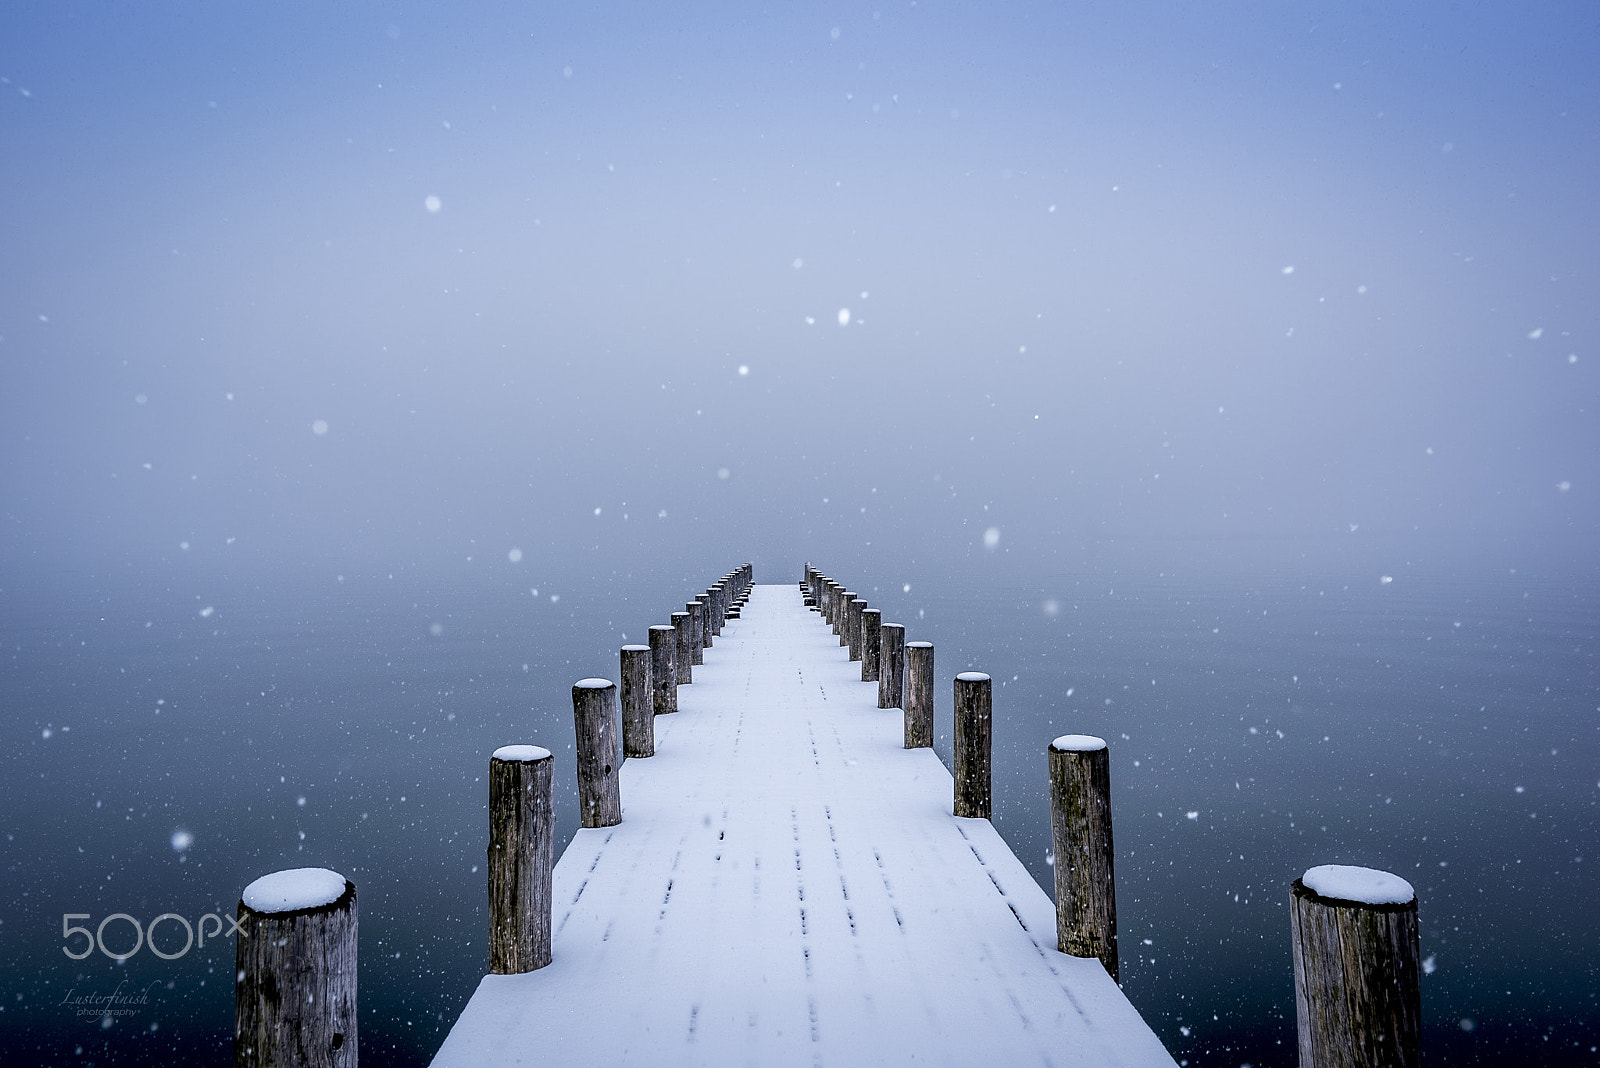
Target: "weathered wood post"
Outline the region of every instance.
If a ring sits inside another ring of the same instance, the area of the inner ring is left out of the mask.
[[[878,707],[882,709],[902,707],[904,681],[904,647],[905,629],[903,624],[885,623],[880,625],[880,649]]]
[[[862,650],[862,625],[863,613],[866,607],[866,600],[857,598],[850,602],[847,608],[847,620],[846,625],[849,650],[849,660],[854,661],[860,661],[863,655]]]
[[[654,755],[653,667],[652,663],[653,651],[649,645],[624,645],[620,653],[620,698],[624,757],[646,758]]]
[[[609,826],[622,822],[619,783],[620,760],[617,737],[618,692],[615,684],[605,679],[589,678],[578,681],[572,688],[575,723],[577,766],[581,825],[587,828]]]
[[[511,745],[499,748],[491,755],[489,779],[489,841],[487,852],[489,911],[489,971],[493,974],[518,974],[547,966],[551,960],[552,876],[554,827],[552,800],[553,758],[549,750],[534,745]]]
[[[833,633],[838,634],[840,627],[839,615],[843,602],[844,586],[830,579],[828,586],[828,620]]]
[[[685,609],[689,617],[689,643],[692,666],[703,665],[703,650],[709,644],[708,640],[710,636],[706,606],[702,600],[686,602]]]
[[[711,587],[710,591],[713,619],[713,634],[721,635],[726,617],[726,612],[729,605],[728,588],[726,582],[719,582]]]
[[[358,921],[355,886],[342,875],[321,867],[284,870],[258,878],[245,888],[237,907],[239,934],[236,941],[236,1007],[234,1055],[235,1068],[326,1068],[357,1065],[357,959]]]
[[[653,710],[656,715],[677,712],[677,676],[676,661],[677,639],[676,629],[668,625],[652,625],[649,629],[649,644],[651,649]]]
[[[850,637],[849,624],[852,617],[851,607],[858,599],[858,595],[851,591],[845,591],[841,596],[841,602],[839,612],[839,624],[837,628],[840,647],[849,647],[852,643]]]
[[[690,624],[691,615],[687,612],[676,612],[671,614],[671,620],[676,632],[677,641],[676,656],[676,681],[679,686],[692,683],[692,668],[694,661],[694,640]]]
[[[1328,865],[1311,868],[1291,886],[1291,924],[1300,1068],[1414,1068],[1420,1064],[1420,947],[1417,897],[1408,881],[1384,871],[1355,866]]]
[[[862,610],[862,645],[860,658],[862,665],[861,677],[864,682],[878,681],[881,652],[881,609],[867,608]]]
[[[696,595],[695,603],[699,605],[701,617],[700,638],[701,648],[709,648],[714,644],[713,640],[716,628],[715,611],[713,597],[707,592]],[[697,662],[703,663],[703,659]]]
[[[933,747],[934,741],[934,646],[929,641],[906,642],[904,649],[905,667],[904,692],[904,748]]]
[[[956,676],[954,686],[954,815],[986,819],[991,817],[991,771],[992,693],[990,676],[981,672],[964,672]]]
[[[1099,958],[1114,982],[1119,980],[1108,747],[1101,738],[1083,735],[1066,735],[1055,739],[1048,748],[1058,950],[1075,956]]]

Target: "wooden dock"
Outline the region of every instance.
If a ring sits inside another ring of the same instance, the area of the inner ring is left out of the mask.
[[[901,712],[877,708],[877,692],[793,585],[756,587],[739,617],[730,620],[678,696],[679,712],[655,718],[655,756],[628,760],[621,770],[622,823],[579,831],[553,869],[552,963],[527,974],[485,976],[432,1063],[438,1068],[539,1064],[652,1065],[1174,1065],[1174,1061],[1097,960],[1058,952],[1054,906],[987,820],[954,817],[951,776],[930,749],[905,749]]]

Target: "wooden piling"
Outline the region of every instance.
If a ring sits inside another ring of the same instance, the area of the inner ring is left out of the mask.
[[[357,987],[358,920],[355,885],[337,873],[321,868],[283,870],[257,879],[246,887],[237,906],[235,1039],[235,1068],[331,1068],[358,1064]]]
[[[1291,924],[1299,1054],[1301,1068],[1414,1068],[1420,1064],[1420,945],[1416,894],[1408,882],[1390,873],[1362,867],[1330,865],[1311,868],[1291,886]]]
[[[904,649],[905,629],[902,624],[887,623],[880,625],[880,650],[878,700],[878,708],[885,709],[902,707],[904,680]]]
[[[1054,739],[1048,750],[1058,950],[1075,956],[1099,958],[1114,982],[1119,980],[1114,879],[1114,859],[1109,777],[1109,751],[1103,739],[1085,735],[1067,735]]]
[[[867,608],[862,611],[862,649],[860,658],[862,665],[861,677],[863,682],[878,682],[881,651],[881,609]]]
[[[533,745],[510,745],[496,750],[491,757],[489,773],[489,842],[487,852],[489,911],[489,973],[516,974],[543,968],[551,962],[552,881],[554,830],[552,799],[553,757],[549,750]]]
[[[697,595],[696,600],[702,607],[702,625],[700,635],[702,648],[712,647],[717,625],[714,596],[709,591]]]
[[[726,582],[719,582],[710,588],[711,603],[713,618],[713,635],[721,635],[730,601]]]
[[[903,701],[904,719],[904,747],[908,749],[934,746],[934,646],[929,641],[906,642],[904,649],[905,668]]]
[[[697,666],[703,664],[703,651],[709,643],[710,632],[706,602],[700,600],[685,603],[685,609],[690,618],[689,629],[690,629],[689,644],[692,665]]]
[[[858,661],[862,659],[862,642],[861,638],[863,613],[866,607],[866,600],[859,598],[855,598],[847,606],[847,614],[846,627],[850,661]]]
[[[851,607],[858,599],[858,595],[851,591],[846,591],[842,595],[837,632],[839,636],[839,643],[841,647],[848,647],[853,645],[850,636],[850,621],[852,617],[852,611]],[[859,612],[860,608],[854,611]]]
[[[676,655],[676,681],[678,685],[692,684],[692,668],[694,661],[694,637],[691,630],[690,622],[691,618],[689,612],[677,612],[671,614],[672,623],[676,631],[677,642]]]
[[[646,758],[654,755],[653,663],[653,651],[649,645],[624,645],[620,652],[620,683],[619,692],[624,757]]]
[[[954,684],[954,813],[957,817],[991,818],[991,771],[992,695],[990,675],[979,672],[964,672],[956,676]]]
[[[588,828],[609,826],[622,822],[619,784],[620,758],[617,735],[618,691],[615,684],[606,679],[590,678],[581,680],[572,687],[575,724],[577,764],[581,826]]]
[[[649,644],[651,649],[653,710],[656,715],[677,712],[677,671],[676,667],[677,633],[674,627],[667,625],[652,625],[649,629]]]

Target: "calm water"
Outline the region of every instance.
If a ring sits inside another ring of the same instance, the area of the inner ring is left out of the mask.
[[[935,641],[939,678],[973,667],[996,678],[996,825],[1047,888],[1044,746],[1059,732],[1100,733],[1112,743],[1124,988],[1177,1057],[1193,1065],[1292,1065],[1294,1024],[1286,900],[1288,883],[1312,863],[1362,863],[1397,871],[1418,888],[1423,926],[1425,1051],[1433,1063],[1600,1064],[1595,952],[1600,931],[1588,901],[1600,840],[1600,586],[1496,576],[1320,581],[1282,577],[1255,585],[1120,574],[981,589],[903,587],[887,573],[881,588],[848,575],[914,638]],[[233,942],[220,937],[166,960],[144,947],[120,963],[62,936],[64,913],[92,929],[108,916],[230,914],[245,882],[282,866],[329,865],[359,885],[363,1062],[425,1065],[484,969],[484,763],[494,746],[527,740],[569,753],[571,681],[614,672],[617,645],[636,640],[715,574],[679,579],[611,577],[531,592],[467,572],[436,583],[379,575],[238,585],[203,597],[81,577],[55,583],[49,595],[0,592],[0,729],[4,729],[0,938],[0,1062],[149,1065],[230,1057]],[[108,1026],[79,1016],[77,998],[109,995],[120,986],[130,1012]],[[571,757],[558,761],[558,822],[564,839],[577,827]],[[132,925],[115,919],[101,933],[113,953],[133,946]],[[184,946],[182,925],[164,920],[156,945],[170,957]],[[940,754],[948,761],[949,682],[939,685]]]

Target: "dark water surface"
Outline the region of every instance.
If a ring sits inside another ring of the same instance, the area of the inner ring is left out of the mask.
[[[1418,889],[1423,934],[1425,1051],[1430,1063],[1596,1065],[1600,1036],[1592,871],[1600,857],[1600,585],[1496,576],[1319,581],[1280,577],[1255,584],[1110,574],[1000,587],[911,589],[847,575],[913,638],[937,644],[939,752],[949,762],[950,675],[972,667],[995,676],[996,826],[1048,889],[1045,745],[1061,732],[1099,733],[1111,742],[1124,988],[1177,1058],[1192,1065],[1294,1064],[1287,884],[1313,863],[1358,863],[1395,870]],[[283,866],[328,865],[357,882],[361,915],[361,1055],[367,1065],[425,1065],[484,971],[484,764],[496,745],[533,741],[557,752],[557,823],[564,842],[577,827],[569,684],[582,676],[614,675],[618,644],[637,640],[715,574],[681,580],[613,578],[540,591],[467,575],[434,584],[386,574],[234,586],[210,599],[81,577],[40,593],[0,591],[0,832],[5,850],[0,882],[0,1061],[9,1064],[218,1064],[231,1058],[233,942],[216,936],[184,953],[182,925],[164,920],[156,940],[120,963],[63,934],[63,922],[96,929],[107,916],[230,915],[246,882]],[[120,987],[126,1012],[107,1026],[78,1010]],[[112,953],[132,948],[133,926],[119,918],[101,931]]]

